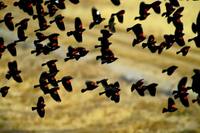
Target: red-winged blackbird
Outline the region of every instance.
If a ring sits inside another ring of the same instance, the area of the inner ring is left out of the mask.
[[[1,36],[0,39],[0,59],[2,55],[6,48],[6,46],[4,44],[4,40]]]
[[[39,116],[42,118],[45,116],[45,111],[44,107],[46,106],[44,100],[45,99],[41,96],[38,98],[37,105],[36,107],[32,107],[32,111],[37,110]]]
[[[56,74],[60,71],[57,69],[56,62],[59,60],[53,59],[55,60],[50,60],[42,64],[42,66],[43,66],[47,65],[49,69],[49,73],[57,75]]]
[[[49,88],[49,93],[52,98],[57,102],[61,102],[61,99],[58,93],[59,87],[58,86],[50,89]]]
[[[21,71],[19,69],[18,71],[17,62],[15,61],[10,61],[12,62],[8,62],[8,69],[9,69],[6,75],[6,77],[8,80],[12,77],[15,81],[21,83],[23,81],[20,75]]]
[[[131,88],[131,92],[133,92],[133,91],[138,89],[138,88],[142,87],[142,86],[144,83],[144,79],[142,79],[138,80],[135,84],[133,83]]]
[[[30,19],[29,18],[25,18],[23,19],[19,22],[15,24],[15,28],[16,27],[20,26],[22,28],[20,29],[26,30],[28,26],[28,23]]]
[[[183,37],[184,35],[184,34],[181,30],[177,30],[176,28],[175,33],[175,39],[176,43],[180,46],[184,46],[185,45],[185,41]]]
[[[47,5],[49,17],[53,17],[56,13],[58,10],[58,8],[53,4],[49,4]]]
[[[149,13],[148,12],[151,7],[151,4],[146,4],[143,2],[140,3],[139,11],[139,15],[141,16],[135,17],[135,20],[139,19],[140,20],[144,20],[151,14]]]
[[[97,88],[98,86],[96,82],[92,81],[86,81],[85,84],[86,84],[86,88],[82,89],[81,90],[82,94],[83,93],[87,91],[91,91]]]
[[[176,51],[177,54],[182,53],[182,56],[186,56],[190,48],[190,46],[186,46],[182,48],[177,52]]]
[[[7,94],[10,87],[6,86],[5,86],[1,88],[0,87],[0,92],[3,98],[4,97],[7,95]]]
[[[91,29],[96,25],[100,24],[101,22],[105,20],[105,18],[102,18],[100,12],[94,7],[93,6],[92,11],[93,22],[90,23],[89,28],[90,29]]]
[[[146,86],[145,86],[147,90],[148,90],[150,95],[153,96],[157,95],[156,94],[156,89],[158,88],[156,88],[158,84],[156,83],[152,83],[150,84]]]
[[[80,18],[78,17],[76,17],[75,20],[75,26],[74,24],[75,29],[76,30],[67,32],[67,36],[69,36],[73,35],[77,42],[82,42],[83,38],[82,40],[82,34],[85,30],[85,27],[84,29]]]
[[[97,60],[101,59],[101,64],[107,63],[108,64],[113,62],[118,59],[118,58],[114,56],[114,54],[109,48],[107,49],[101,48],[101,55],[96,57],[96,61]]]
[[[122,23],[123,23],[124,19],[125,10],[121,10],[116,13],[112,13],[112,16],[116,16],[119,22]]]
[[[0,3],[0,10],[1,10],[7,7],[8,6],[4,4],[6,3],[3,3],[1,0]]]
[[[165,2],[166,12],[163,13],[162,16],[169,17],[175,10],[175,9],[172,4],[167,2],[166,4]]]
[[[162,113],[171,112],[175,112],[177,109],[175,105],[175,104],[174,100],[170,97],[168,99],[168,104],[167,108],[163,108]]]
[[[65,29],[65,25],[63,20],[64,18],[64,16],[63,16],[60,14],[56,16],[54,20],[50,21],[50,25],[51,24],[54,22],[55,22],[58,28],[62,31],[66,30]]]
[[[147,41],[147,43],[142,43],[142,46],[143,48],[148,47],[149,50],[153,53],[155,53],[157,50],[157,46],[154,44],[156,44],[155,37],[152,35],[150,35]]]
[[[168,35],[166,34],[162,37],[164,37],[166,45],[166,49],[168,49],[172,47],[175,41],[175,35],[170,34]]]
[[[173,74],[174,72],[178,67],[174,65],[171,66],[167,68],[162,70],[162,73],[165,73],[166,71],[167,75],[169,75],[169,76]]]
[[[55,0],[57,1],[53,0],[46,0],[45,3],[45,5],[50,3],[51,4],[55,5],[57,8],[61,9],[65,9],[66,7],[64,1],[66,0]]]
[[[114,15],[113,17],[112,14],[108,22],[108,25],[105,25],[104,28],[107,28],[108,27],[110,31],[114,33],[115,31],[116,33],[115,24],[117,24],[113,21],[115,21]]]
[[[40,88],[43,92],[44,94],[48,94],[49,93],[49,89],[48,84],[49,84],[47,80],[48,80],[48,73],[46,72],[42,72],[39,79],[39,85],[34,85],[34,88],[40,87]]]
[[[133,47],[137,44],[145,40],[146,38],[144,35],[142,25],[138,23],[138,24],[135,25],[129,28],[127,28],[127,32],[130,32],[128,31],[132,30],[136,36],[136,39],[133,40],[132,45]]]
[[[66,91],[71,92],[73,89],[71,84],[71,80],[74,78],[70,76],[65,76],[60,80],[62,83],[62,84]]]
[[[4,22],[6,26],[10,31],[14,31],[14,25],[12,19],[15,17],[12,17],[12,13],[11,12],[7,12],[9,13],[5,13],[7,14],[5,15],[3,20],[0,20],[0,23]]]
[[[43,44],[40,43],[36,41],[34,41],[35,50],[32,50],[31,53],[32,54],[36,53],[36,56],[40,55],[42,52],[43,54],[44,48]]]
[[[14,42],[19,42],[24,41],[28,38],[25,34],[24,28],[21,26],[20,27],[19,26],[17,30],[18,40]]]
[[[175,99],[179,98],[181,102],[185,107],[189,107],[188,95],[187,90],[188,92],[188,87],[186,87],[187,79],[187,77],[183,77],[183,79],[182,77],[178,84],[177,89],[178,90],[173,91],[173,94]]]
[[[18,2],[14,2],[14,4],[12,5],[17,6],[22,10],[27,13],[28,13],[28,15],[32,16],[34,13],[33,7],[32,0],[19,0]]]
[[[120,4],[120,0],[111,0],[111,1],[114,5],[119,6]]]
[[[200,12],[199,12],[196,20],[196,24],[194,23],[192,23],[192,29],[193,33],[197,33],[200,34]]]

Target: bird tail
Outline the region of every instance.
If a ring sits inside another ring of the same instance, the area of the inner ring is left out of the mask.
[[[82,94],[83,93],[86,92],[87,89],[81,89]]]
[[[70,31],[71,32],[67,32],[67,36],[70,36],[74,33]]]
[[[178,54],[182,51],[178,51],[178,52],[175,53]]]
[[[168,71],[165,69],[161,71],[163,72],[161,73],[164,73]]]
[[[36,110],[38,108],[36,107],[32,107],[32,111]]]
[[[54,20],[48,22],[51,24],[56,21]]]

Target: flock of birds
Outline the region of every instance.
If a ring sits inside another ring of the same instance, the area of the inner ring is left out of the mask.
[[[65,18],[60,14],[56,14],[58,10],[65,9],[65,0],[19,0],[18,2],[14,2],[13,5],[26,13],[29,17],[23,19],[15,25],[12,20],[14,19],[11,12],[6,13],[0,23],[4,23],[8,30],[13,31],[17,28],[17,33],[18,39],[11,43],[5,46],[3,37],[0,37],[0,58],[7,49],[12,56],[17,56],[16,44],[26,41],[27,37],[25,32],[28,27],[28,23],[30,19],[38,21],[39,28],[34,31],[37,38],[34,42],[35,49],[30,52],[38,56],[42,54],[46,55],[60,48],[58,41],[59,33],[53,33],[49,35],[46,35],[41,32],[49,28],[54,23],[60,31],[65,31],[65,24],[63,20]],[[160,10],[161,1],[156,1],[150,4],[143,2],[140,3],[139,12],[139,16],[135,17],[135,20],[143,21],[150,15],[149,11],[152,9],[156,14],[160,14],[167,19],[168,24],[172,23],[175,28],[174,34],[164,34],[164,41],[157,45],[154,35],[149,35],[147,42],[142,42],[147,39],[143,32],[142,24],[138,23],[131,27],[127,28],[127,32],[131,31],[135,34],[135,38],[132,43],[132,47],[142,43],[142,48],[148,48],[153,53],[161,54],[165,50],[170,49],[175,43],[181,47],[177,54],[181,53],[184,56],[186,56],[191,46],[185,46],[183,22],[181,21],[182,13],[185,7],[181,7],[178,0],[169,0],[169,2],[165,2],[166,11],[161,14],[161,8]],[[62,102],[58,92],[60,86],[60,81],[67,92],[71,92],[73,89],[71,81],[74,78],[70,76],[65,76],[61,79],[57,81],[56,76],[59,71],[56,65],[57,60],[50,60],[40,65],[49,67],[49,71],[44,71],[40,74],[39,83],[33,87],[36,88],[40,88],[44,95],[49,95],[57,102]],[[101,64],[107,63],[108,64],[113,62],[118,59],[109,47],[112,43],[108,40],[116,31],[115,26],[117,22],[123,23],[124,19],[125,10],[121,10],[111,15],[106,26],[100,31],[102,36],[98,38],[100,45],[95,45],[94,48],[100,48],[100,52],[101,54],[96,57],[96,60],[101,60]],[[163,113],[168,112],[173,112],[177,110],[174,99],[180,99],[180,101],[185,107],[189,107],[188,92],[190,89],[195,93],[197,93],[197,98],[192,100],[193,103],[196,102],[200,105],[200,69],[194,69],[194,74],[192,77],[192,86],[186,86],[187,81],[187,77],[183,77],[179,82],[176,90],[172,92],[174,98],[170,97],[168,99],[168,106],[163,109]],[[80,90],[83,94],[87,91],[93,91],[101,84],[105,91],[99,93],[99,95],[105,94],[107,98],[117,103],[120,101],[120,85],[118,81],[112,83],[108,83],[108,79],[102,79],[98,81],[85,81],[86,88]],[[144,86],[144,79],[140,79],[136,83],[132,83],[131,92],[136,91],[141,96],[145,96],[146,89],[151,96],[155,96],[158,84],[152,83]],[[64,61],[74,60],[72,59],[78,60],[82,57],[86,56],[89,51],[82,47],[75,47],[69,46]],[[8,64],[8,71],[5,76],[8,81],[11,77],[18,83],[24,82],[20,76],[21,72],[18,68],[16,61],[10,61]],[[82,42],[82,33],[86,30],[83,26],[80,18],[76,16],[74,24],[74,30],[66,33],[67,36],[73,36],[78,43]],[[196,35],[195,37],[188,40],[188,42],[193,41],[198,49],[200,46],[200,14],[199,12],[196,22],[192,24],[192,30]],[[92,9],[92,16],[93,20],[89,26],[89,30],[100,24],[106,19],[101,16],[101,12],[94,7]],[[45,117],[45,102],[44,97],[40,96],[35,107],[32,107],[32,111],[37,110],[40,117]],[[163,70],[162,72],[170,76],[174,73],[178,66],[171,66]],[[3,98],[8,94],[9,87],[5,86],[0,88],[0,92]],[[4,2],[0,1],[0,10],[2,10],[8,6]],[[119,6],[120,4],[120,0],[110,0],[114,5]],[[74,4],[78,4],[80,0],[68,0]],[[53,19],[48,23],[45,17],[48,16]],[[46,44],[41,43],[46,40],[50,41]],[[45,11],[46,8],[49,11]]]

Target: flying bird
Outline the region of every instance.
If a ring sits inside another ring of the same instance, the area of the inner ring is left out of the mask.
[[[7,94],[10,87],[6,86],[5,86],[1,88],[0,87],[0,92],[3,98],[4,97],[7,95]]]
[[[96,25],[100,24],[101,22],[105,20],[105,18],[102,18],[101,15],[100,11],[99,11],[94,7],[93,6],[92,11],[93,22],[90,23],[89,28],[90,29],[91,29]]]
[[[10,31],[14,31],[14,26],[13,21],[12,21],[14,17],[12,17],[12,13],[11,12],[7,12],[9,13],[5,13],[7,14],[5,15],[3,20],[0,20],[0,23],[4,22],[6,26]]]
[[[66,30],[65,29],[65,25],[63,20],[64,18],[65,17],[60,14],[56,16],[55,19],[50,21],[49,23],[51,24],[55,22],[58,28],[62,31]]]
[[[86,88],[82,89],[81,90],[82,94],[83,93],[87,91],[91,91],[97,88],[98,86],[96,82],[92,81],[86,81],[85,84],[86,84]]]
[[[38,98],[37,105],[36,107],[32,107],[32,111],[37,110],[38,115],[42,118],[45,116],[45,111],[44,107],[46,106],[44,100],[45,99],[41,96]]]
[[[178,66],[173,65],[167,68],[162,70],[162,73],[165,73],[166,71],[167,75],[171,76],[175,71],[178,67]]]
[[[168,99],[168,104],[167,108],[163,108],[162,113],[170,112],[174,112],[178,109],[177,108],[174,101],[170,96]]]

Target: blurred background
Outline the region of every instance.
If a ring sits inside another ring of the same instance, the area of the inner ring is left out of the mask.
[[[110,0],[101,0],[97,1],[91,0],[80,0],[79,5],[75,5],[66,0],[66,10],[61,10],[56,13],[64,16],[66,31],[60,31],[53,23],[50,28],[42,33],[48,35],[55,32],[60,34],[59,41],[61,48],[47,55],[41,55],[37,57],[30,52],[34,49],[33,39],[36,40],[34,30],[38,28],[37,20],[33,20],[29,21],[29,26],[25,33],[29,38],[24,42],[17,44],[17,57],[12,57],[7,50],[3,55],[0,61],[0,86],[10,86],[10,90],[5,98],[0,97],[0,132],[66,132],[73,132],[78,133],[95,132],[100,133],[104,132],[123,133],[200,133],[200,117],[199,119],[200,107],[196,104],[192,104],[191,100],[197,96],[191,93],[189,96],[190,104],[189,108],[184,108],[177,99],[176,102],[178,112],[162,114],[162,109],[167,106],[167,100],[173,90],[175,90],[181,77],[188,76],[188,86],[191,82],[190,78],[193,74],[193,68],[200,68],[200,50],[196,48],[194,42],[187,43],[187,40],[195,36],[192,32],[191,27],[192,22],[196,22],[196,18],[200,8],[200,1],[184,0],[180,1],[181,6],[185,6],[181,20],[184,22],[184,29],[186,45],[192,46],[187,56],[176,55],[176,52],[181,48],[176,45],[159,55],[150,53],[148,49],[142,49],[140,44],[132,48],[132,40],[136,37],[132,32],[127,33],[126,29],[138,23],[141,23],[146,36],[153,34],[158,44],[163,41],[163,34],[173,34],[175,29],[172,24],[168,25],[166,18],[160,16],[162,14],[156,14],[151,10],[151,15],[144,21],[133,20],[139,13],[139,5],[141,0],[134,1],[132,0],[121,0],[121,6],[114,6]],[[58,59],[57,66],[60,71],[56,77],[58,80],[64,76],[69,75],[75,78],[72,80],[73,90],[71,93],[67,92],[61,87],[59,91],[62,101],[59,103],[55,102],[49,95],[45,95],[46,111],[45,117],[41,119],[36,112],[32,112],[31,107],[36,105],[39,96],[43,96],[43,92],[39,89],[34,89],[33,86],[38,83],[39,77],[42,71],[48,71],[47,67],[41,67],[42,63],[52,59]],[[100,54],[99,50],[94,49],[94,45],[99,44],[98,39],[101,36],[100,31],[107,23],[111,14],[122,9],[126,10],[124,24],[116,23],[116,33],[109,39],[112,43],[110,48],[119,59],[112,63],[102,65],[100,61],[96,61],[96,56]],[[99,96],[99,92],[103,91],[101,84],[96,90],[82,94],[80,90],[85,87],[85,80],[91,80],[96,81],[104,78],[109,79],[108,83],[120,82],[120,92],[121,98],[119,103],[115,103],[104,96]],[[142,78],[145,80],[145,85],[154,82],[159,84],[156,97],[152,97],[147,94],[145,97],[140,97],[136,92],[130,93],[131,84]],[[72,60],[73,61],[63,62],[68,45],[84,47],[90,51],[86,56],[78,61]],[[8,7],[0,11],[0,19],[2,19],[7,12],[11,12],[14,17],[13,22],[17,23],[25,17],[31,18],[17,7],[13,6],[13,0],[2,0]],[[80,17],[86,30],[83,34],[83,43],[77,43],[73,37],[67,37],[66,33],[74,28],[74,21],[75,17]],[[13,79],[8,80],[4,77],[8,70],[7,63],[15,59],[18,63],[18,68],[22,71],[21,75],[24,81],[23,83],[16,83]],[[89,25],[92,20],[91,7],[96,7],[106,19],[101,25],[96,26],[89,31]],[[11,42],[17,39],[16,31],[12,32],[7,29],[4,23],[0,23],[0,36],[4,38],[6,45]],[[172,65],[176,65],[179,67],[174,74],[170,77],[162,73],[162,70]],[[161,13],[165,12],[165,1],[162,1],[161,8]],[[145,2],[150,4],[154,0],[149,0]],[[52,18],[46,17],[49,22]]]

